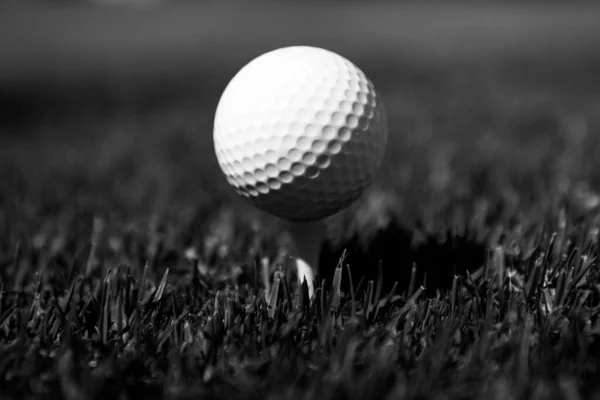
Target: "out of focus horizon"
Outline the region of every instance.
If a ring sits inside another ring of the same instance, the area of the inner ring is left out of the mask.
[[[257,55],[274,48],[298,44],[325,47],[370,66],[405,60],[430,63],[459,62],[477,62],[514,58],[540,58],[552,60],[584,54],[593,55],[600,46],[600,6],[590,3],[533,2],[526,4],[496,2],[442,3],[341,2],[334,1],[313,3],[283,2],[144,2],[130,1],[108,1],[16,4],[1,7],[0,20],[0,85],[48,79],[71,80],[93,77],[108,79],[162,76],[196,77],[213,70],[235,69]]]

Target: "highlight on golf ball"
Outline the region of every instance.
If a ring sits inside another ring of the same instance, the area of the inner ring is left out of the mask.
[[[294,221],[309,221],[322,219],[339,212],[357,200],[374,178],[384,156],[387,140],[387,119],[382,101],[373,84],[359,68],[347,59],[329,50],[306,46],[293,46],[270,51],[252,60],[235,75],[224,90],[217,107],[214,123],[214,144],[218,162],[227,180],[241,196],[260,208],[276,216]]]

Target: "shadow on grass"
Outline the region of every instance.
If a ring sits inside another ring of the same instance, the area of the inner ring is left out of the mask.
[[[369,280],[378,281],[378,265],[381,261],[383,275],[382,288],[384,293],[390,291],[396,280],[398,283],[397,292],[401,293],[409,288],[413,265],[416,267],[414,286],[424,285],[427,296],[435,296],[437,290],[443,291],[451,288],[454,275],[461,275],[476,270],[484,264],[486,256],[486,245],[471,238],[468,234],[458,235],[448,232],[444,239],[440,235],[423,237],[416,243],[413,232],[393,222],[379,232],[365,246],[360,244],[360,234],[354,234],[351,239],[334,248],[330,243],[326,243],[321,250],[320,261],[320,278],[332,283],[334,271],[345,249],[347,253],[344,263],[350,266],[353,284],[355,291],[362,278],[361,291]],[[347,275],[344,275],[343,287],[348,288]]]

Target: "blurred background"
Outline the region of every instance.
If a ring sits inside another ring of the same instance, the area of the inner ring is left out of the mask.
[[[373,2],[278,2],[117,0],[5,3],[0,14],[0,78],[3,122],[21,122],[35,106],[37,112],[52,114],[54,106],[72,110],[74,105],[97,108],[102,96],[108,108],[130,102],[142,107],[158,102],[169,104],[175,99],[210,97],[206,105],[217,102],[219,93],[230,77],[249,60],[264,52],[279,47],[300,44],[319,46],[333,50],[356,62],[379,82],[380,91],[395,91],[398,80],[412,80],[405,69],[422,74],[425,68],[448,69],[450,64],[464,68],[493,66],[498,69],[519,63],[524,68],[516,74],[538,77],[558,72],[577,78],[567,67],[592,71],[597,65],[589,63],[600,47],[599,7],[592,3],[538,2],[452,2],[447,3]]]
[[[450,63],[495,63],[526,59],[550,67],[554,63],[581,63],[583,57],[596,55],[600,39],[598,21],[600,7],[593,4],[557,2],[504,2],[500,1],[421,3],[379,1],[325,2],[160,1],[156,0],[82,0],[57,2],[4,2],[0,16],[0,81],[5,95],[30,85],[38,91],[64,92],[81,88],[80,96],[91,95],[85,87],[111,92],[117,97],[132,95],[131,91],[183,95],[213,85],[219,87],[248,60],[268,50],[288,45],[307,44],[328,48],[354,60],[371,73],[380,76],[380,86],[390,86],[389,79],[402,79],[402,71],[393,71],[401,65],[439,66]]]
[[[368,234],[388,227],[392,220],[406,228],[435,233],[445,229],[468,230],[473,219],[486,226],[518,222],[523,230],[541,214],[553,212],[569,199],[597,199],[600,104],[600,7],[593,3],[548,1],[418,2],[366,1],[296,2],[98,0],[49,2],[3,2],[0,11],[0,169],[2,209],[34,232],[50,220],[75,221],[79,215],[102,215],[117,227],[155,214],[211,229],[211,217],[250,227],[269,218],[238,199],[219,172],[212,146],[212,122],[219,96],[231,77],[252,58],[278,47],[301,44],[328,48],[355,62],[369,76],[383,96],[389,116],[390,140],[382,171],[368,193],[352,208],[341,232]],[[184,227],[186,243],[195,240],[193,231]],[[86,218],[83,230],[90,230],[92,218]]]

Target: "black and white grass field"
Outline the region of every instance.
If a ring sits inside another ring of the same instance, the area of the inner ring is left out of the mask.
[[[394,19],[388,5],[365,9],[361,2],[343,10],[325,5],[318,13],[291,9],[321,28],[307,32],[300,23],[280,21],[286,6],[263,6],[272,16],[253,17],[224,5],[213,10],[186,3],[166,10],[70,7],[34,9],[10,8],[1,14],[0,45],[6,56],[0,60],[0,392],[6,399],[35,398],[95,399],[105,398],[232,399],[459,399],[600,399],[600,274],[597,257],[600,222],[600,63],[593,7],[568,9],[564,6],[463,6],[462,11],[398,6]],[[331,48],[353,60],[369,75],[385,100],[391,136],[381,174],[361,199],[347,211],[331,219],[321,258],[321,279],[311,301],[284,260],[293,246],[282,223],[238,199],[219,171],[212,148],[212,120],[219,95],[236,69],[258,53],[297,42]],[[217,17],[230,21],[259,21],[236,32],[220,27]],[[335,36],[330,19],[336,15],[356,32]],[[79,26],[79,36],[67,33]]]

